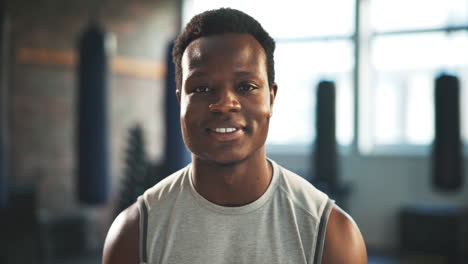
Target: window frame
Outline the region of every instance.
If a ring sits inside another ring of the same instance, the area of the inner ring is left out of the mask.
[[[375,75],[371,63],[370,47],[373,40],[381,36],[391,36],[412,34],[444,32],[447,33],[468,31],[468,25],[458,26],[449,26],[433,28],[408,29],[404,30],[393,30],[373,32],[371,28],[370,13],[370,4],[373,0],[367,1],[354,0],[354,32],[350,35],[329,35],[294,38],[275,38],[275,41],[282,44],[289,43],[325,41],[336,40],[350,40],[353,46],[354,65],[351,71],[352,89],[353,95],[353,136],[350,144],[346,146],[341,145],[337,143],[339,153],[345,155],[368,156],[397,156],[401,157],[426,156],[430,155],[431,151],[431,144],[412,144],[408,143],[392,144],[382,144],[372,143],[373,139],[366,140],[373,137],[370,117],[366,112],[372,111],[374,102],[369,102],[369,94],[375,91],[374,82]],[[314,141],[310,144],[290,144],[286,145],[276,144],[266,144],[267,152],[276,155],[311,155],[313,149]],[[465,144],[464,149],[465,153],[468,153],[468,144]],[[461,126],[467,125],[461,120]],[[463,142],[465,142],[462,135]]]
[[[468,32],[468,24],[464,25],[427,28],[418,28],[399,30],[389,30],[373,32],[371,29],[370,16],[370,1],[362,1],[356,0],[356,47],[356,84],[355,95],[358,100],[355,105],[356,111],[356,129],[355,138],[357,146],[355,150],[358,155],[365,156],[386,156],[413,157],[430,156],[432,151],[431,148],[432,143],[424,144],[399,143],[393,144],[385,144],[370,142],[376,140],[372,132],[373,126],[370,115],[364,112],[375,109],[371,104],[376,102],[367,103],[363,103],[375,96],[369,95],[375,91],[375,84],[374,79],[377,75],[371,65],[370,47],[372,42],[377,38],[383,36],[391,36],[414,35],[428,33],[445,33]],[[464,144],[463,149],[465,154],[468,153],[468,144]],[[462,118],[460,127],[467,126]],[[462,133],[462,143],[467,142]],[[463,100],[463,92],[460,96],[460,100]],[[373,138],[366,142],[366,138]],[[460,110],[463,117],[463,108]],[[407,101],[406,97],[402,100]]]

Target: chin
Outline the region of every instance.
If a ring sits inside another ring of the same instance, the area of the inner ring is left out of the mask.
[[[193,156],[200,161],[205,163],[209,163],[220,166],[232,166],[240,164],[248,160],[256,157],[262,153],[262,145],[256,147],[249,146],[239,147],[229,147],[206,150],[198,149],[192,149]]]
[[[249,157],[244,155],[240,155],[234,156],[235,155],[230,155],[228,156],[218,156],[210,160],[214,163],[221,166],[233,166],[241,163],[247,159]]]
[[[218,166],[222,166],[224,167],[229,166],[233,166],[241,163],[248,159],[249,155],[241,154],[230,153],[226,156],[227,153],[223,153],[226,155],[194,155],[198,158],[198,160],[208,163],[214,164]]]

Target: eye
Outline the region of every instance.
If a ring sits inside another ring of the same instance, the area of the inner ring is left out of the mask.
[[[193,91],[196,93],[206,93],[212,91],[210,90],[212,89],[207,86],[198,86],[200,87],[196,87]]]
[[[245,92],[251,91],[257,89],[257,87],[256,86],[249,83],[242,83],[241,85],[240,83],[239,89],[240,91]]]

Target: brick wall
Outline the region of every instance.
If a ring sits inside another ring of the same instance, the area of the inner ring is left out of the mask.
[[[75,69],[75,61],[77,40],[94,14],[98,14],[99,20],[104,27],[115,34],[118,44],[114,59],[113,72],[109,80],[109,113],[111,140],[111,171],[114,199],[124,165],[124,153],[128,129],[137,122],[143,125],[147,144],[147,150],[154,160],[160,160],[164,145],[163,110],[163,81],[165,50],[170,40],[175,36],[179,26],[178,1],[162,0],[65,1],[61,0],[8,0],[7,7],[10,19],[10,53],[8,95],[8,124],[11,182],[36,184],[41,210],[52,214],[66,211],[72,208],[83,208],[77,202],[74,182],[75,176],[75,118],[77,83]],[[85,208],[88,212],[96,217],[100,223],[101,237],[105,234],[112,214],[112,202],[99,208]],[[139,67],[129,67],[130,62]],[[100,9],[96,3],[101,3]]]

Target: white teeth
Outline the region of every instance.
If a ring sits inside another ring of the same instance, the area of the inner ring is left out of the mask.
[[[215,132],[220,133],[230,133],[236,131],[236,128],[217,128],[216,127]]]

